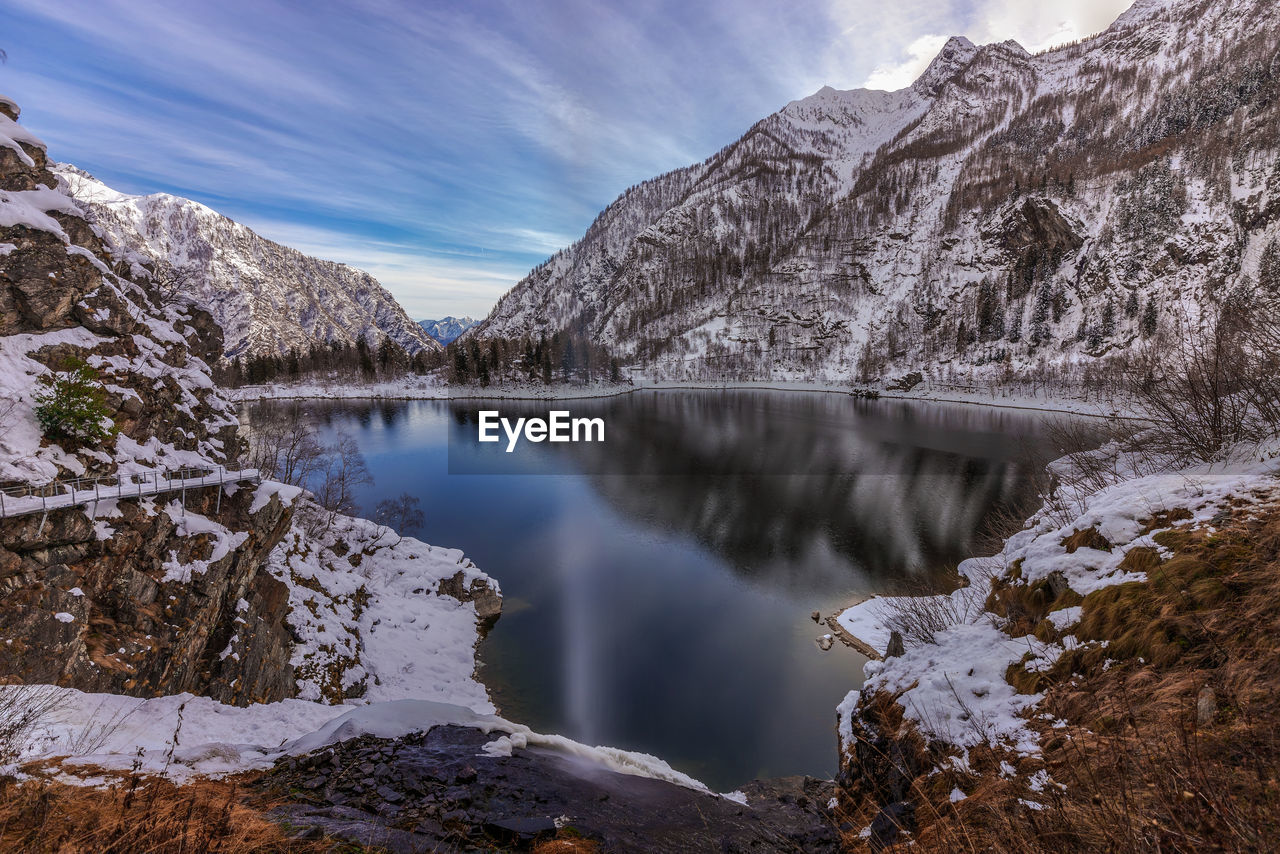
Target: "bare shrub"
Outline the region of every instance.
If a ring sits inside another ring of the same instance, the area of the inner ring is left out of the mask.
[[[155,295],[160,306],[164,307],[175,303],[188,296],[199,282],[199,271],[195,267],[175,265],[167,261],[157,261],[151,279]]]
[[[1001,503],[986,514],[975,536],[975,547],[980,554],[995,554],[1001,551],[1008,538],[1026,528],[1029,513],[1025,513],[1016,506]],[[1038,472],[1036,478],[1037,493],[1042,496],[1048,491],[1049,479],[1046,473]]]
[[[1244,389],[1251,405],[1270,435],[1280,434],[1280,295],[1257,288],[1253,293],[1246,295],[1245,299],[1252,308],[1242,315],[1243,324],[1241,333],[1248,353],[1252,370]]]
[[[1116,452],[1127,447],[1140,428],[1132,422],[1118,421],[1098,421],[1072,418],[1068,419],[1052,419],[1044,421],[1044,431],[1059,458],[1053,472],[1058,481],[1086,494],[1097,492],[1133,475],[1132,461]]]
[[[419,530],[425,523],[425,517],[421,509],[421,501],[408,493],[403,493],[396,497],[379,502],[375,511],[375,521],[384,526],[403,534]]]
[[[1275,320],[1254,309],[1248,295],[1238,295],[1226,304],[1208,309],[1197,323],[1183,316],[1176,334],[1163,337],[1134,360],[1128,379],[1129,392],[1154,420],[1155,428],[1145,438],[1158,451],[1166,454],[1176,463],[1219,461],[1235,444],[1259,442],[1275,436],[1280,428],[1280,380],[1276,379],[1277,357],[1272,347],[1280,341],[1280,328]]]
[[[991,586],[991,573],[970,580],[969,584],[948,594],[928,594],[888,597],[880,600],[879,611],[886,627],[901,634],[905,646],[914,646],[937,643],[937,635],[952,627],[973,623],[983,618],[985,611],[984,605]]]
[[[100,717],[101,705],[90,717],[84,727],[69,740],[68,747],[70,754],[76,756],[88,756],[97,753],[126,720],[131,716],[136,709],[120,709]]]
[[[48,685],[14,685],[0,687],[0,766],[12,764],[21,756],[31,734],[48,715],[59,707],[63,692],[59,687]]]

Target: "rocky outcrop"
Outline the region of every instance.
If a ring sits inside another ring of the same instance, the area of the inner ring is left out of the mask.
[[[609,852],[687,852],[710,851],[763,852],[789,851],[838,852],[838,839],[826,807],[834,788],[830,782],[798,777],[752,783],[742,788],[747,804],[659,780],[622,774],[548,750],[519,749],[509,756],[487,754],[483,748],[498,736],[460,726],[439,726],[395,741],[364,736],[279,763],[259,784],[270,793],[287,799],[275,816],[289,825],[397,852],[496,850],[525,851],[554,838],[592,840]]]
[[[453,576],[440,582],[437,587],[437,595],[449,596],[461,602],[474,604],[482,629],[491,628],[501,614],[502,604],[501,595],[487,579],[472,578],[468,583],[466,572],[460,571]]]
[[[53,174],[42,142],[14,122],[15,109],[0,121],[0,161],[0,299],[0,397],[13,404],[0,413],[0,488],[61,490],[56,481],[82,477],[152,476],[178,468],[239,468],[242,447],[231,406],[211,380],[209,364],[222,355],[222,333],[209,314],[188,302],[162,300],[137,257],[115,257]],[[264,569],[267,557],[289,527],[292,510],[277,497],[256,502],[252,486],[211,487],[149,499],[121,500],[0,520],[0,679],[52,683],[92,691],[148,696],[188,691],[239,704],[293,697],[292,638],[285,621],[290,601],[286,587]],[[34,413],[38,376],[60,370],[73,357],[95,369],[114,432],[100,444],[43,438]]]
[[[289,522],[290,511],[274,498],[255,514],[248,513],[254,490],[223,497],[220,512],[214,513],[215,487],[187,494],[185,511],[192,520],[200,513],[245,536],[241,545],[215,560],[208,560],[218,543],[208,535],[183,536],[179,529],[185,514],[177,503],[161,508],[151,501],[119,501],[112,518],[95,522],[80,510],[55,511],[42,526],[40,515],[20,517],[0,527],[0,620],[6,641],[0,647],[0,674],[20,682],[61,684],[85,691],[145,696],[190,692],[229,703],[270,702],[295,695],[291,638],[284,622],[289,606],[286,588],[261,568]],[[199,567],[188,575],[172,571],[178,566]],[[110,529],[110,537],[102,539],[103,525]]]

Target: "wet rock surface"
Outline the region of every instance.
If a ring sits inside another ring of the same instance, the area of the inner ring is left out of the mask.
[[[526,850],[547,839],[592,839],[609,852],[710,852],[837,851],[838,840],[826,805],[835,792],[832,782],[800,777],[754,782],[743,787],[748,804],[652,779],[616,773],[589,761],[541,748],[517,749],[509,756],[485,754],[484,745],[498,737],[467,727],[442,726],[395,741],[364,736],[302,756],[283,760],[259,783],[268,794],[288,799],[274,814],[303,836],[318,831],[364,845],[379,846],[395,852]]]

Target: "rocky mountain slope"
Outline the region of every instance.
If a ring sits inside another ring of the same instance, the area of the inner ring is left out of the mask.
[[[17,107],[0,104],[0,395],[7,402],[0,441],[0,486],[39,486],[57,478],[144,475],[180,468],[238,468],[241,445],[231,407],[211,382],[209,363],[222,355],[222,335],[209,314],[189,304],[161,306],[145,277],[134,280],[130,262],[113,256],[49,169],[43,143],[16,123]],[[263,571],[268,554],[290,525],[289,511],[280,499],[248,488],[218,497],[214,489],[192,490],[184,506],[168,498],[102,502],[92,507],[0,519],[0,607],[5,642],[0,647],[0,668],[8,680],[58,683],[116,693],[199,692],[230,702],[277,699],[293,692],[284,586]],[[101,443],[55,442],[43,437],[33,411],[39,378],[59,369],[72,356],[95,367],[104,386],[103,405],[117,432]],[[236,614],[246,623],[233,667],[215,657],[233,634]]]
[[[224,356],[283,355],[294,347],[303,353],[314,344],[351,343],[364,336],[374,348],[387,336],[411,354],[439,348],[436,342],[411,320],[391,294],[369,274],[346,265],[314,258],[269,240],[198,202],[164,193],[138,196],[118,192],[75,166],[57,164],[53,171],[65,181],[68,194],[84,205],[87,218],[102,231],[102,239],[118,256],[150,265],[150,258],[161,262],[168,277],[178,277],[177,289],[207,309],[224,332]]]
[[[1280,153],[1277,146],[1280,8],[1268,0],[1140,0],[1098,36],[1032,56],[1014,42],[978,46],[954,37],[912,87],[896,92],[823,90],[787,106],[705,161],[634,186],[603,211],[581,240],[535,269],[499,302],[475,334],[483,337],[581,329],[657,377],[875,379],[918,368],[937,380],[1007,370],[1077,382],[1088,364],[1197,322],[1204,310],[1256,287],[1280,288]]]
[[[426,333],[442,345],[446,345],[455,340],[465,332],[479,323],[470,317],[456,318],[452,316],[447,316],[438,320],[425,319],[418,322]]]
[[[329,702],[401,692],[488,707],[484,689],[472,677],[479,621],[497,617],[497,586],[459,554],[397,536],[387,528],[319,509],[294,485],[248,481],[147,497],[107,499],[32,515],[0,515],[0,682],[57,684],[86,691],[149,697],[187,692],[238,705],[295,697]],[[167,301],[140,253],[109,240],[50,168],[44,143],[18,123],[17,105],[0,98],[0,488],[8,495],[57,495],[74,478],[107,478],[105,486],[162,481],[174,470],[235,471],[244,466],[240,426],[231,404],[211,378],[211,364],[224,354],[223,337],[213,317],[190,300]],[[83,369],[100,403],[95,423],[111,422],[103,437],[63,436],[41,423],[40,410],[47,381]],[[221,226],[253,243],[252,233],[224,219]],[[405,657],[419,664],[416,683],[404,667]],[[433,625],[408,626],[427,613]],[[182,208],[197,219],[217,216]]]

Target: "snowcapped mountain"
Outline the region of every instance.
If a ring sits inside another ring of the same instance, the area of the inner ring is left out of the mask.
[[[417,322],[426,333],[441,344],[446,345],[455,340],[468,330],[478,325],[479,322],[470,317],[456,318],[451,315],[438,320],[425,319]]]
[[[346,265],[314,258],[272,241],[197,202],[168,194],[130,195],[112,189],[84,171],[65,163],[52,169],[65,183],[68,193],[83,204],[90,220],[103,231],[103,239],[119,258],[129,258],[150,265],[153,258],[179,274],[182,291],[210,311],[225,333],[225,357],[283,354],[296,347],[303,352],[315,343],[352,343],[363,336],[375,346],[388,336],[411,354],[424,349],[439,349],[439,345],[411,320],[392,295],[369,274]]]
[[[1078,381],[1088,365],[1199,320],[1204,308],[1259,287],[1280,289],[1280,60],[1280,5],[1271,0],[1141,0],[1099,36],[1032,56],[1014,41],[981,46],[953,37],[914,85],[896,92],[823,89],[758,122],[740,139],[704,161],[634,186],[602,212],[580,240],[543,263],[503,297],[474,335],[515,335],[581,328],[656,378],[801,378],[874,381],[913,368],[942,379],[1012,371]]]

